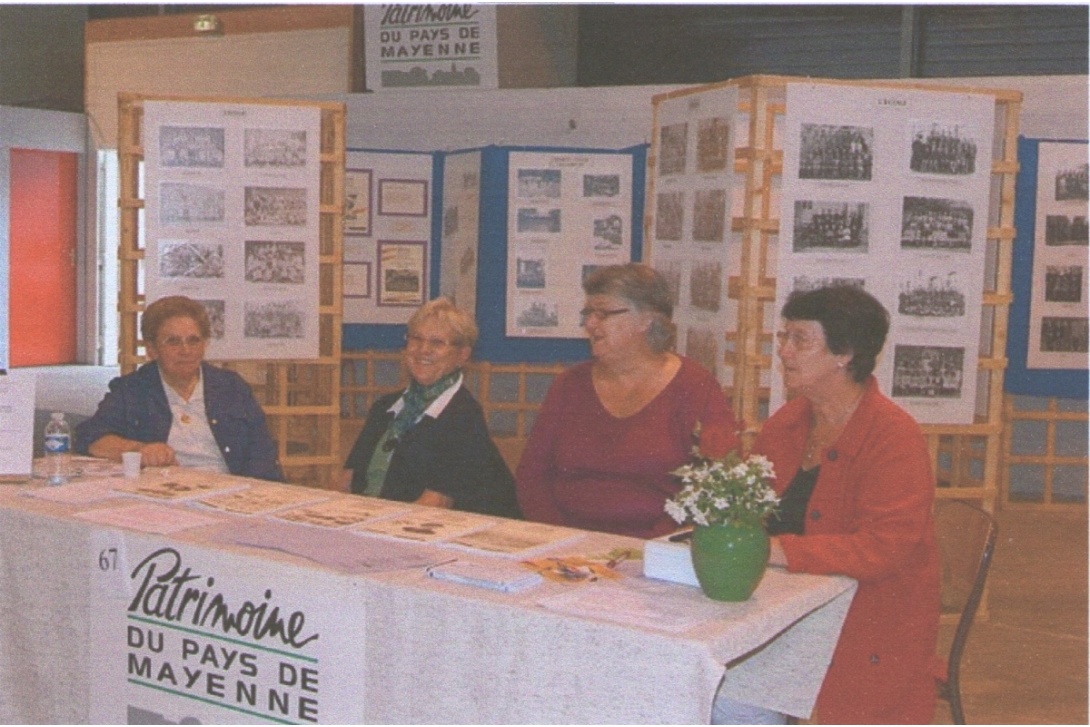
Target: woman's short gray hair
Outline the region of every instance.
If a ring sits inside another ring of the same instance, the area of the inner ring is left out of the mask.
[[[638,263],[606,266],[597,269],[585,278],[583,285],[586,295],[608,295],[622,298],[641,311],[652,314],[652,322],[647,334],[647,341],[652,350],[660,353],[671,349],[675,343],[676,327],[672,321],[673,297],[663,275],[647,265]]]
[[[473,316],[458,307],[448,298],[444,296],[430,301],[421,306],[408,321],[408,329],[411,333],[427,320],[435,320],[450,330],[453,337],[451,343],[457,346],[467,346],[471,348],[475,345],[479,332]]]

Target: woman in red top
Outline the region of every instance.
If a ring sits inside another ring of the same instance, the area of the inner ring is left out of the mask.
[[[861,289],[844,286],[793,294],[783,308],[784,330],[777,334],[785,388],[791,399],[765,423],[754,449],[771,460],[778,477],[774,487],[781,496],[779,512],[766,524],[773,537],[772,562],[794,572],[847,575],[859,584],[818,698],[814,716],[820,723],[929,724],[934,714],[935,690],[932,671],[939,621],[939,564],[932,517],[934,482],[926,440],[915,420],[880,392],[871,373],[888,331],[889,317],[880,303]],[[720,701],[712,718],[719,724],[733,721]]]
[[[677,524],[664,512],[665,501],[681,488],[670,472],[689,459],[698,423],[700,448],[707,456],[720,457],[737,445],[734,419],[718,382],[705,368],[670,351],[674,338],[671,295],[663,276],[643,264],[629,264],[599,268],[583,282],[586,299],[582,317],[593,360],[572,367],[555,379],[544,401],[516,473],[518,501],[524,516],[529,520],[646,538],[655,537],[675,529]]]

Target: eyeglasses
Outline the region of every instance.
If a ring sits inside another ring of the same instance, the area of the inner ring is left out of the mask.
[[[819,344],[819,339],[808,336],[798,332],[778,331],[775,334],[776,340],[781,347],[790,342],[796,350],[807,350]]]
[[[631,309],[627,308],[609,309],[583,308],[580,312],[580,316],[581,324],[585,324],[588,320],[593,318],[598,321],[603,321],[614,316],[629,312]]]
[[[198,336],[191,336],[183,338],[176,336],[169,336],[157,344],[158,347],[163,348],[179,349],[183,347],[187,347],[194,348],[205,343],[205,339]]]
[[[429,348],[437,350],[442,350],[449,347],[458,345],[436,337],[425,337],[418,334],[409,334],[405,336],[406,346],[412,346],[422,348]]]

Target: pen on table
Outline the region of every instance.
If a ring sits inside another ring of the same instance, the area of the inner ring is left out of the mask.
[[[686,530],[673,535],[668,538],[669,542],[684,542],[691,539],[693,534],[693,530]]]
[[[451,558],[446,560],[435,563],[425,568],[425,572],[429,574],[431,573],[433,569],[455,562],[459,559],[456,558]]]
[[[624,550],[616,556],[610,560],[606,564],[608,568],[614,568],[622,562],[626,560],[630,557],[630,551]]]

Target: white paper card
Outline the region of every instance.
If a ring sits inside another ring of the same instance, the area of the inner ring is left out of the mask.
[[[16,370],[0,374],[0,475],[16,475],[29,477],[33,468],[34,409],[36,382],[36,376],[32,373]]]

